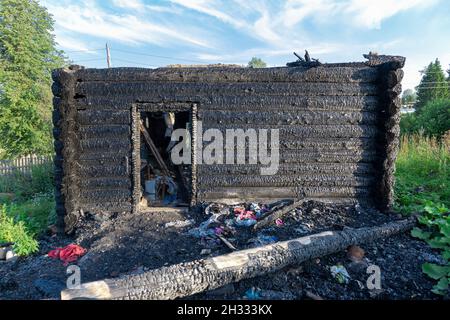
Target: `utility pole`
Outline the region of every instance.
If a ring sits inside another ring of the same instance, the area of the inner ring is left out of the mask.
[[[108,45],[108,43],[106,43],[106,53],[107,67],[110,68],[111,68],[111,62],[110,49]]]

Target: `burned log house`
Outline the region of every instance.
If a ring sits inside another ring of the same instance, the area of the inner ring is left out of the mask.
[[[56,70],[53,75],[56,188],[58,228],[68,230],[81,212],[133,212],[147,206],[195,205],[206,201],[270,201],[280,199],[316,199],[335,202],[361,202],[374,205],[383,210],[388,210],[392,204],[394,163],[398,147],[400,82],[403,75],[404,58],[396,56],[366,55],[368,61],[353,63],[334,63],[258,69],[226,66],[163,68],[154,69],[132,68],[88,69],[77,66]],[[199,121],[203,131],[213,127],[222,131],[235,128],[279,129],[279,166],[276,175],[260,175],[261,164],[198,164],[196,154],[202,148],[196,138]],[[177,128],[184,128],[190,131],[191,165],[174,165],[170,158],[170,133]]]

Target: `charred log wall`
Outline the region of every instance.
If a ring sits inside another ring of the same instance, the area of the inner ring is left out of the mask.
[[[400,83],[404,58],[386,56],[370,57],[367,63],[330,64],[309,68],[304,67],[255,69],[218,67],[202,68],[172,68],[148,69],[132,68],[59,70],[55,74],[55,134],[57,157],[58,203],[68,213],[78,210],[131,211],[137,201],[133,197],[133,169],[133,122],[136,104],[155,103],[168,103],[168,108],[175,103],[195,102],[197,120],[202,121],[204,131],[210,128],[225,129],[280,129],[280,165],[278,173],[272,176],[260,176],[259,165],[248,164],[236,165],[212,165],[198,164],[195,169],[193,197],[196,201],[211,201],[221,199],[265,199],[310,197],[335,201],[374,200],[383,209],[388,209],[392,203],[393,172],[398,140],[399,104]]]

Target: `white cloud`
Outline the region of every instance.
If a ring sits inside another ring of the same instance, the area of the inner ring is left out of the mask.
[[[46,6],[56,21],[56,27],[63,32],[67,33],[70,32],[87,35],[107,40],[114,40],[134,45],[145,43],[164,45],[177,42],[198,46],[209,47],[209,44],[205,40],[198,38],[175,26],[168,23],[157,23],[130,13],[124,14],[110,13],[97,6],[95,1],[84,0],[79,4],[68,4],[63,2],[49,3]]]
[[[295,48],[311,48],[318,42],[310,37],[310,33],[303,28],[302,22],[306,19],[311,19],[319,24],[325,24],[331,21],[369,29],[379,28],[383,20],[403,11],[419,6],[424,6],[420,0],[381,0],[377,1],[365,0],[346,0],[342,1],[330,0],[288,0],[284,2],[274,2],[254,0],[241,1],[237,0],[222,1],[214,0],[169,0],[179,6],[214,18],[230,26],[239,32],[258,40],[266,47],[272,50],[283,50]],[[339,45],[333,44],[331,49],[325,51],[331,51]],[[319,52],[324,51],[319,48]]]
[[[433,59],[426,52],[426,57],[419,56],[420,46],[411,42],[411,37],[406,30],[403,35],[394,39],[388,38],[371,37],[361,41],[361,37],[369,30],[382,28],[385,20],[408,10],[417,10],[436,4],[440,0],[376,0],[287,0],[283,1],[257,0],[169,0],[161,2],[145,0],[41,0],[53,15],[56,21],[56,38],[60,47],[66,50],[81,51],[97,47],[100,39],[101,47],[105,41],[113,40],[131,45],[153,44],[163,47],[181,48],[187,45],[193,48],[179,53],[180,57],[193,58],[212,63],[216,62],[246,64],[252,56],[258,56],[269,62],[280,64],[295,60],[292,50],[302,54],[306,47],[312,56],[326,62],[356,60],[362,60],[361,54],[370,50],[408,56],[405,71],[404,88],[413,87],[420,77],[417,70]],[[329,37],[337,31],[343,31],[344,43]],[[346,40],[346,32],[355,32],[362,33]],[[431,25],[443,23],[434,19],[425,25],[431,30]],[[316,28],[321,31],[315,34]],[[235,34],[236,39],[230,37]]]
[[[360,27],[371,29],[380,27],[382,21],[399,13],[418,6],[430,6],[439,0],[422,1],[418,0],[346,0],[342,1],[330,0],[289,0],[285,2],[275,3],[267,1],[248,0],[244,1],[235,0],[231,1],[197,0],[170,0],[181,6],[215,18],[258,39],[274,43],[280,43],[280,40],[285,40],[287,34],[294,34],[298,24],[308,18],[321,22],[327,22],[334,19]]]
[[[375,1],[367,0],[353,0],[348,3],[348,5],[344,8],[343,13],[353,16],[354,23],[360,26],[379,29],[383,20],[393,16],[402,11],[404,11],[420,5],[429,5],[434,1],[410,0],[379,0]]]
[[[198,11],[199,12],[216,18],[237,28],[241,28],[246,26],[246,22],[236,18],[224,12],[230,6],[225,6],[220,4],[215,1],[201,0],[170,0],[171,2],[192,10]]]
[[[280,15],[280,20],[283,25],[287,27],[292,27],[294,26],[306,18],[311,16],[320,19],[326,16],[328,17],[333,15],[337,13],[340,9],[341,4],[337,3],[336,1],[324,0],[308,1],[310,0],[288,0],[285,5]]]
[[[88,45],[84,42],[76,38],[71,37],[65,34],[57,33],[55,33],[56,41],[59,47],[66,51],[79,51],[88,54],[98,54],[98,52],[96,51],[91,51]]]
[[[314,1],[306,0],[288,0],[281,15],[284,26],[293,27],[298,23],[307,18],[311,18],[317,21],[325,22],[327,20],[339,18],[343,21],[351,24],[355,26],[371,29],[379,29],[382,21],[404,11],[417,7],[425,7],[435,4],[437,0],[421,1],[423,0],[347,0],[343,1],[327,0],[318,0]]]
[[[113,3],[116,7],[128,9],[142,9],[144,8],[144,4],[139,0],[112,0]]]

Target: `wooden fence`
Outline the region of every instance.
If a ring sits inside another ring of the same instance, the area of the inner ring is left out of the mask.
[[[11,175],[17,172],[26,173],[31,172],[31,168],[35,165],[48,164],[52,162],[52,156],[33,155],[29,155],[17,159],[7,160],[0,160],[0,176],[4,176]]]

